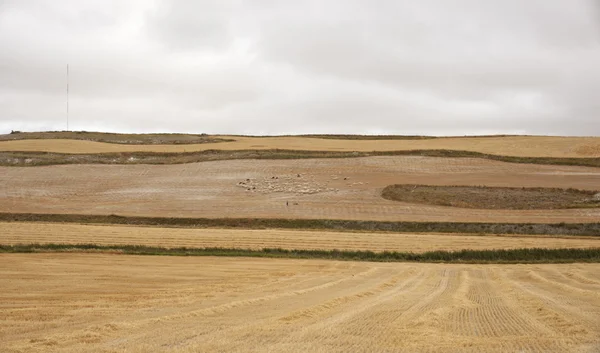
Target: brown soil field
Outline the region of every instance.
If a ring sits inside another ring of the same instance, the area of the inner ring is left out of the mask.
[[[49,213],[115,214],[135,216],[233,218],[240,217],[306,219],[344,219],[361,220],[443,222],[499,222],[518,223],[599,222],[600,209],[523,210],[484,210],[406,203],[387,200],[381,197],[382,188],[392,184],[463,185],[471,186],[575,188],[585,190],[596,190],[600,184],[600,169],[586,167],[515,164],[480,159],[403,156],[390,156],[344,159],[253,160],[218,161],[177,165],[73,165],[38,167],[0,167],[0,212]]]
[[[0,244],[24,244],[35,243],[121,245],[138,245],[168,247],[184,247],[197,248],[210,247],[251,249],[274,248],[318,250],[368,250],[377,252],[390,251],[422,253],[427,251],[444,250],[450,251],[466,249],[480,250],[489,249],[542,248],[600,248],[600,238],[590,237],[558,236],[500,235],[426,234],[348,232],[300,231],[270,229],[264,230],[214,229],[191,229],[148,227],[44,223],[0,223]]]
[[[82,254],[5,254],[0,256],[0,352],[239,352],[358,352],[597,352],[600,344],[600,264],[542,265],[465,265],[382,263],[236,258],[196,258]]]
[[[595,208],[600,207],[600,192],[587,190],[552,188],[518,188],[496,187],[464,186],[440,186],[409,184],[397,184],[384,187],[381,196],[389,200],[404,202],[481,209],[550,209],[573,208]]]
[[[96,153],[119,152],[190,152],[214,149],[223,150],[255,150],[272,149],[322,151],[389,151],[437,149],[471,151],[497,155],[527,157],[600,157],[600,137],[566,137],[520,136],[424,139],[414,140],[343,140],[335,139],[291,136],[283,137],[251,137],[229,136],[212,136],[217,138],[232,139],[236,141],[228,142],[176,145],[127,145],[67,139],[53,139],[43,140],[37,139],[10,141],[0,141],[0,151],[42,151],[62,153]]]
[[[32,140],[59,139],[65,139],[82,140],[111,143],[124,144],[190,144],[213,143],[224,141],[226,140],[207,135],[189,134],[173,134],[165,133],[143,134],[108,133],[100,132],[81,132],[58,131],[54,132],[23,132],[0,135],[0,141]]]

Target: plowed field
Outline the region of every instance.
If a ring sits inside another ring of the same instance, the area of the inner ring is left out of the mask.
[[[543,265],[502,265],[384,264],[305,260],[222,258],[143,257],[115,255],[73,254],[7,254],[0,256],[0,352],[160,352],[235,352],[357,352],[597,352],[600,344],[600,264]]]
[[[212,247],[255,249],[269,248],[331,250],[359,250],[413,252],[417,253],[421,252],[439,250],[533,248],[600,248],[600,238],[566,236],[562,237],[509,235],[503,236],[476,236],[472,235],[363,233],[277,230],[189,229],[121,226],[109,226],[44,223],[0,223],[0,244],[57,243],[75,244],[90,243],[102,245],[139,245],[169,247],[189,247],[193,248]]]
[[[491,222],[530,222],[545,223],[568,222],[599,222],[600,209],[514,210],[480,210],[397,202],[383,199],[379,194],[385,186],[393,184],[472,185],[518,187],[550,187],[595,190],[600,186],[600,168],[515,164],[479,159],[396,156],[341,159],[258,160],[219,161],[177,165],[71,165],[27,168],[19,167],[0,167],[0,212],[69,213],[139,215],[169,217],[239,217],[418,221]]]
[[[321,151],[383,151],[435,149],[460,150],[478,152],[497,155],[529,157],[600,157],[600,138],[594,137],[555,137],[533,136],[487,137],[459,138],[444,138],[417,140],[344,140],[301,137],[263,137],[215,136],[227,139],[234,139],[234,142],[207,143],[190,145],[123,145],[89,141],[60,139],[34,140],[0,141],[0,151],[42,151],[64,153],[94,153],[142,151],[147,152],[188,152],[214,149],[223,150],[254,150],[275,149]]]

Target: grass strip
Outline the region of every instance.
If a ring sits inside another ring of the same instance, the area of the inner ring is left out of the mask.
[[[170,227],[199,228],[277,229],[331,230],[336,231],[373,231],[382,232],[439,233],[492,234],[564,235],[591,236],[600,236],[600,223],[547,223],[543,224],[531,223],[471,223],[449,222],[403,222],[346,220],[308,219],[247,218],[193,218],[128,216],[110,215],[52,214],[18,213],[0,213],[0,221],[7,222],[33,222],[124,225]]]
[[[266,248],[259,250],[228,248],[192,248],[182,247],[172,248],[131,245],[64,244],[48,243],[50,244],[30,244],[0,245],[0,253],[32,253],[55,252],[76,252],[115,253],[131,255],[191,256],[209,256],[248,257],[337,260],[354,261],[395,262],[429,262],[460,263],[561,263],[584,262],[600,262],[600,248],[580,249],[575,248],[567,249],[553,249],[531,248],[500,250],[471,250],[449,251],[434,251],[419,253],[387,251],[383,252],[360,251],[320,250],[290,250],[278,248]]]
[[[191,152],[168,153],[160,152],[128,152],[85,154],[73,154],[45,152],[0,151],[0,166],[37,166],[71,164],[117,164],[121,165],[140,164],[180,164],[222,160],[259,159],[297,159],[320,158],[353,158],[375,156],[415,156],[453,158],[479,158],[511,163],[554,165],[600,167],[600,158],[569,158],[547,157],[525,157],[494,155],[477,152],[456,150],[412,150],[390,151],[354,152],[324,151],[312,151],[271,149],[267,150],[210,150]]]

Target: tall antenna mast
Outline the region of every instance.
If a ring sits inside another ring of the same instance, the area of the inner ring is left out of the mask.
[[[67,97],[66,105],[67,111],[67,131],[69,131],[69,64],[67,64],[67,87],[66,85]]]

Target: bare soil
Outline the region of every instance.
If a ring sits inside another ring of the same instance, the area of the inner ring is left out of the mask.
[[[392,184],[462,185],[469,186],[484,185],[492,187],[542,187],[596,190],[600,184],[600,171],[596,168],[515,164],[468,158],[401,157],[374,157],[347,159],[258,160],[219,161],[176,165],[72,165],[29,168],[23,167],[0,167],[0,212],[95,214],[117,214],[127,216],[234,218],[247,217],[297,219],[340,219],[388,221],[536,223],[583,222],[599,222],[600,209],[504,210],[468,209],[385,200],[381,196],[382,189]]]
[[[600,264],[540,265],[486,265],[392,264],[325,261],[234,258],[185,258],[82,254],[5,254],[0,256],[0,323],[2,330],[1,352],[164,352],[268,352],[315,352],[319,351],[336,352],[374,351],[379,352],[593,352],[600,344]]]
[[[385,187],[382,192],[382,197],[389,200],[404,202],[478,209],[508,209],[523,210],[546,209],[589,208],[600,208],[600,200],[595,200],[596,191],[587,190],[552,188],[525,188],[503,187],[419,185],[421,184],[397,184]]]

